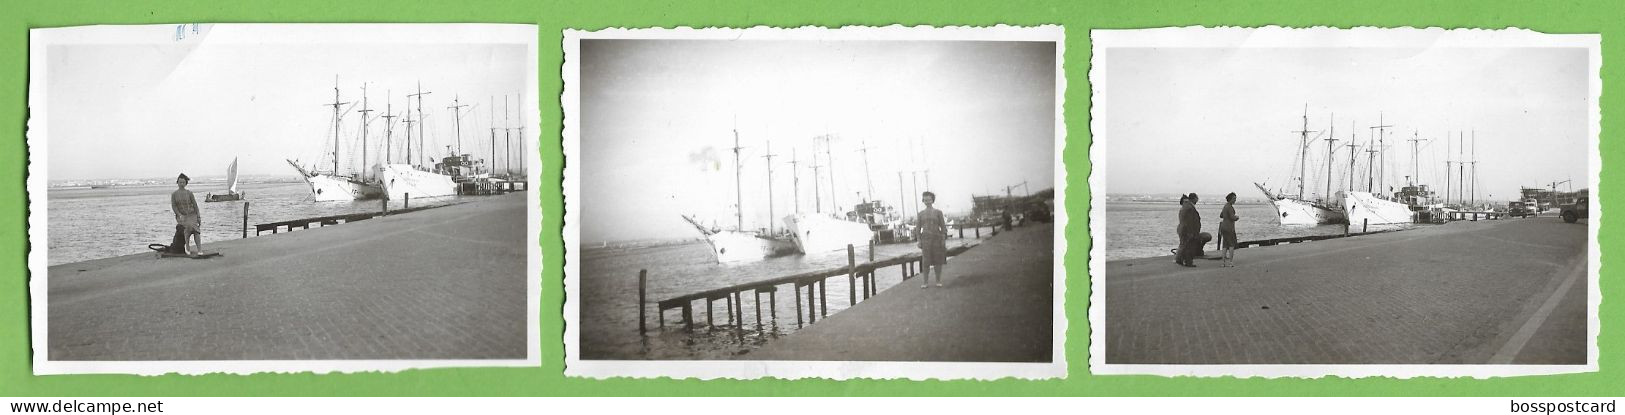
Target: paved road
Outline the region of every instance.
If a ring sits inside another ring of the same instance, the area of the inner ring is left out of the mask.
[[[872,298],[738,358],[752,360],[937,361],[998,362],[1048,362],[1052,360],[1053,310],[1053,226],[1036,224],[1004,232],[949,260],[942,288],[919,289],[919,277],[905,281]]]
[[[206,250],[222,252],[225,257],[200,260],[177,258],[159,260],[149,253],[49,267],[48,308],[49,357],[53,360],[431,359],[524,359],[526,351],[526,296],[525,193],[476,199],[469,203],[327,227],[228,241],[204,241]]]
[[[1221,268],[1218,261],[1197,261],[1198,268],[1181,268],[1165,257],[1107,262],[1105,274],[1106,362],[1222,364],[1255,363],[1475,364],[1494,363],[1583,364],[1586,360],[1587,237],[1585,224],[1567,224],[1553,217],[1493,221],[1461,222],[1407,231],[1237,251],[1237,268]]]

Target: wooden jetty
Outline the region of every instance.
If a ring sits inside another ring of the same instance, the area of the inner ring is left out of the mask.
[[[257,224],[253,225],[255,231],[254,235],[258,236],[266,230],[276,234],[283,228],[290,232],[296,228],[309,229],[312,224],[320,226],[334,225],[359,221],[392,214],[398,214],[442,207],[451,205],[422,206],[414,208],[408,207],[392,211],[387,210],[387,200],[385,200],[385,209],[375,212],[366,212],[297,219]],[[244,203],[243,238],[247,238],[247,221],[248,203]]]
[[[848,265],[813,271],[688,294],[656,302],[659,326],[664,327],[666,310],[680,310],[685,329],[692,332],[694,323],[692,303],[703,299],[706,303],[706,321],[708,326],[712,326],[714,303],[720,300],[726,304],[728,322],[737,328],[742,325],[744,317],[742,294],[750,291],[756,300],[755,316],[758,327],[762,325],[761,295],[768,294],[770,319],[776,318],[776,294],[782,284],[792,286],[796,303],[798,327],[803,324],[803,312],[807,324],[811,324],[819,318],[828,314],[826,284],[827,279],[845,275],[849,283],[849,305],[855,305],[859,298],[866,299],[879,293],[875,272],[886,267],[898,266],[903,280],[919,275],[923,260],[920,253],[912,253],[877,261],[874,257],[874,246],[871,241],[868,262],[856,263],[855,246],[847,245]],[[639,333],[646,334],[646,309],[648,302],[646,298],[647,270],[639,270]],[[976,245],[963,245],[948,249],[947,256],[957,256]],[[806,289],[806,309],[802,307],[802,288]]]

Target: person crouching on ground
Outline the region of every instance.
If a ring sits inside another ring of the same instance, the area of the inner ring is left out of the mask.
[[[1187,196],[1187,203],[1182,209],[1180,215],[1180,226],[1184,232],[1181,237],[1183,242],[1178,256],[1180,265],[1188,267],[1195,267],[1193,260],[1203,243],[1200,236],[1201,227],[1200,222],[1200,215],[1195,206],[1200,199],[1194,192]]]
[[[195,243],[195,247],[188,247],[187,253],[193,256],[200,255],[203,251],[200,232],[201,222],[198,206],[192,193],[185,189],[190,179],[185,175],[180,173],[176,182],[178,189],[171,194],[171,204],[177,225],[183,228],[183,245],[185,236],[190,236]]]
[[[935,268],[937,287],[942,287],[942,277],[946,263],[946,253],[945,242],[947,231],[945,218],[942,212],[933,207],[935,199],[934,193],[927,191],[922,194],[922,200],[926,207],[917,215],[917,229],[918,245],[922,251],[922,261],[925,266],[921,289],[929,287],[929,279],[932,268]]]
[[[1237,233],[1235,228],[1235,224],[1239,219],[1236,215],[1233,205],[1236,199],[1236,194],[1232,192],[1226,195],[1226,204],[1222,210],[1220,215],[1221,221],[1219,227],[1219,235],[1222,254],[1224,259],[1222,267],[1234,267],[1234,254],[1237,243]]]

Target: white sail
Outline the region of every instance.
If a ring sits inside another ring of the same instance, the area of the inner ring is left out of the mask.
[[[237,187],[238,183],[237,176],[237,158],[234,157],[233,161],[229,166],[227,172],[228,191],[233,194],[237,193]]]

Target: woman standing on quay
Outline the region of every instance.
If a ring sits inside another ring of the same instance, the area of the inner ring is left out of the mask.
[[[1234,267],[1234,253],[1237,242],[1237,235],[1235,227],[1235,222],[1239,219],[1236,215],[1233,205],[1237,196],[1232,192],[1226,195],[1226,204],[1220,214],[1221,221],[1219,226],[1220,242],[1224,260],[1223,267]]]
[[[917,225],[918,239],[922,254],[924,272],[921,289],[929,287],[931,269],[935,268],[937,279],[936,287],[942,287],[942,276],[946,262],[946,253],[945,242],[947,231],[945,218],[942,212],[933,207],[935,199],[934,193],[927,191],[922,194],[922,201],[927,207],[918,214]]]

